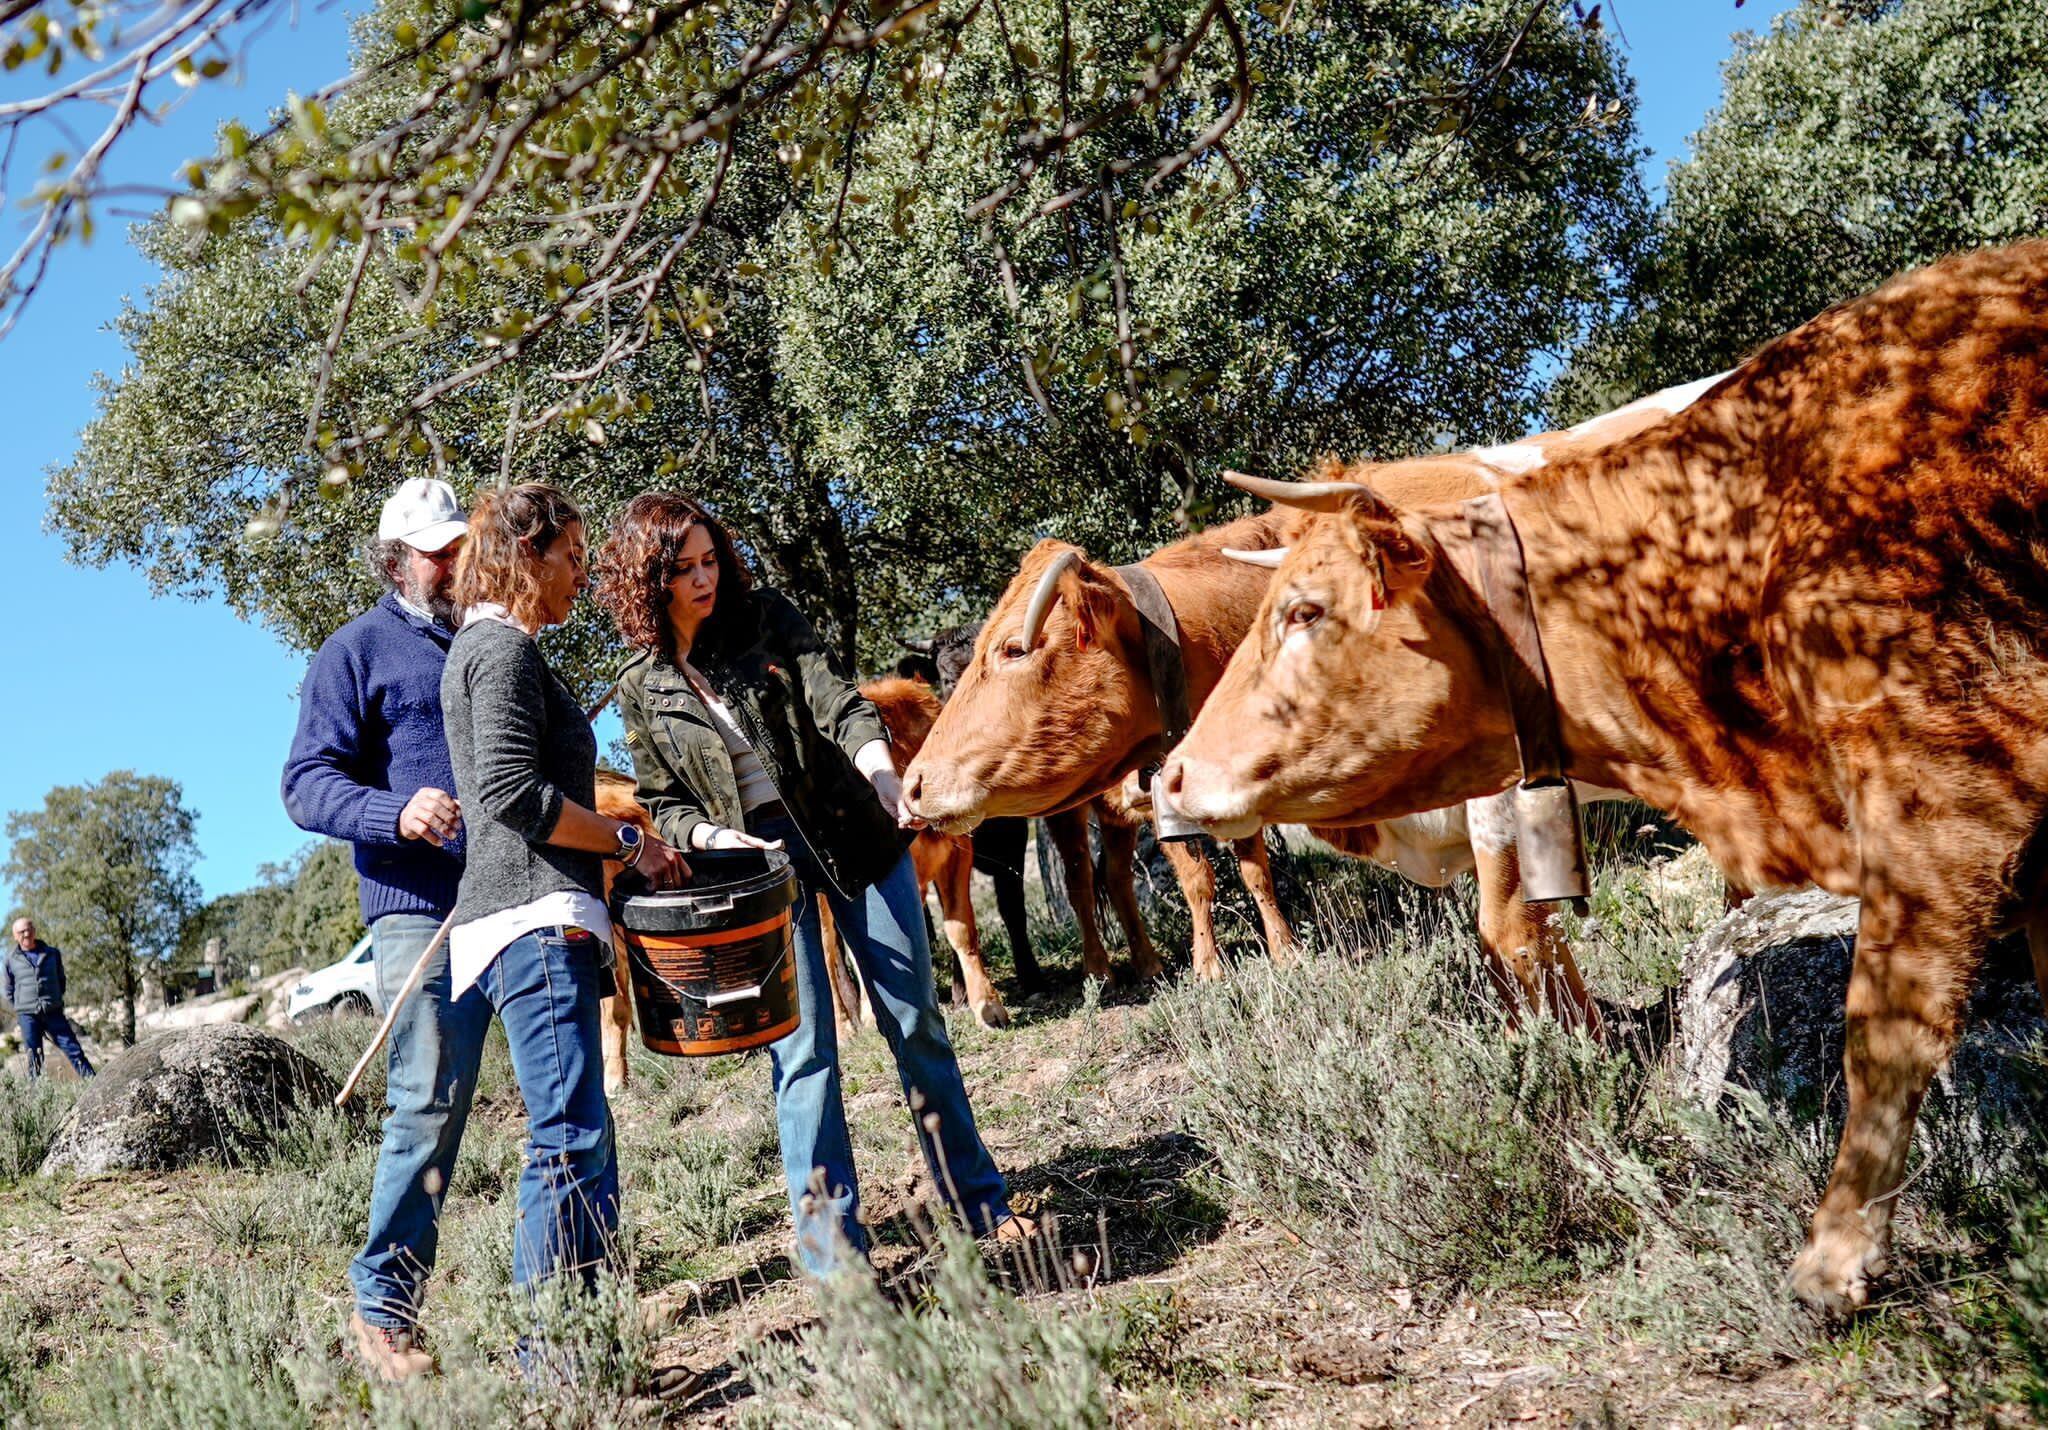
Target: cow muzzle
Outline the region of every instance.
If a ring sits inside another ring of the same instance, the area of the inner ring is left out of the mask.
[[[1154,788],[1155,802],[1161,793],[1179,817],[1219,839],[1242,839],[1258,832],[1262,822],[1253,808],[1253,790],[1224,767],[1209,761],[1177,755],[1166,762],[1156,778]]]
[[[985,818],[986,788],[960,778],[943,769],[927,770],[914,761],[903,782],[903,799],[909,811],[944,835],[968,834]]]

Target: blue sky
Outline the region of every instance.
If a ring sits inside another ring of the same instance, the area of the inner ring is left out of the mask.
[[[262,863],[284,859],[307,841],[281,811],[276,779],[290,739],[304,659],[218,604],[152,598],[142,575],[123,567],[89,571],[65,563],[62,542],[42,531],[44,469],[66,458],[93,411],[92,375],[120,370],[125,353],[108,327],[124,296],[143,293],[154,273],[121,239],[122,225],[104,222],[93,245],[63,249],[25,319],[0,345],[0,390],[11,440],[0,485],[0,527],[12,538],[4,575],[12,616],[0,625],[0,664],[14,693],[0,707],[0,812],[36,808],[51,786],[92,781],[122,767],[173,777],[199,815],[200,879],[208,897],[246,887]],[[1793,0],[1666,0],[1613,0],[1639,91],[1638,125],[1653,154],[1646,175],[1655,185],[1719,96],[1719,68],[1737,28],[1762,29]],[[136,132],[111,166],[116,180],[168,182],[182,159],[211,149],[215,126],[229,116],[256,119],[288,89],[310,92],[344,72],[345,13],[305,6],[253,45],[242,82],[205,84],[163,126]],[[16,242],[19,210],[0,216],[0,240]],[[9,80],[0,99],[23,92]]]

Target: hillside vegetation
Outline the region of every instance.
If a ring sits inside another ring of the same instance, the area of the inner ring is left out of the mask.
[[[1243,946],[1227,984],[1178,983],[1142,999],[1072,982],[1000,1033],[951,1019],[979,1116],[1022,1210],[1058,1218],[1059,1249],[987,1264],[960,1238],[934,1238],[893,1070],[874,1034],[855,1041],[845,1082],[885,1290],[850,1282],[814,1296],[792,1277],[764,1060],[635,1057],[633,1086],[619,1098],[631,1279],[592,1304],[543,1306],[565,1374],[523,1385],[510,1368],[509,1242],[523,1116],[501,1038],[493,1038],[455,1185],[427,1316],[444,1374],[400,1393],[368,1386],[342,1349],[347,1263],[364,1231],[376,1128],[323,1113],[295,1123],[266,1167],[65,1183],[32,1174],[72,1085],[0,1088],[0,1219],[13,1254],[0,1274],[0,1409],[8,1423],[89,1427],[499,1424],[1016,1425],[1657,1423],[1852,1424],[2028,1423],[2048,1405],[2048,1216],[2035,1127],[2025,1144],[1949,1135],[1932,1109],[1903,1202],[1898,1262],[1875,1309],[1847,1328],[1825,1328],[1794,1307],[1781,1282],[1827,1169],[1835,1129],[1749,1097],[1709,1113],[1678,1098],[1664,1056],[1680,950],[1721,912],[1720,886],[1695,850],[1675,856],[1646,831],[1608,832],[1592,917],[1575,931],[1618,1036],[1602,1049],[1540,1020],[1509,1034],[1478,967],[1467,896],[1425,894],[1356,865],[1311,868],[1316,951],[1303,967],[1276,973],[1251,944],[1251,920],[1223,916]],[[301,1031],[299,1046],[339,1073],[369,1035],[367,1021]],[[1062,929],[1039,926],[1054,964],[1078,963]]]

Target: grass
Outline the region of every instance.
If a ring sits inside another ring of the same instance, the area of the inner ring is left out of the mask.
[[[748,1352],[743,1363],[759,1394],[742,1423],[760,1427],[808,1426],[884,1430],[905,1426],[957,1426],[967,1430],[1041,1430],[1041,1426],[1102,1427],[1110,1422],[1106,1368],[1116,1340],[1115,1321],[1055,1277],[1033,1279],[1039,1298],[1060,1297],[1059,1308],[1033,1307],[991,1281],[970,1238],[950,1228],[940,1236],[933,1273],[899,1305],[864,1276],[841,1275],[819,1290],[817,1323],[790,1338],[766,1341]]]
[[[11,1187],[36,1174],[82,1084],[45,1077],[33,1080],[18,1078],[11,1073],[0,1073],[0,1187]]]
[[[1621,1038],[1603,1048],[1539,1020],[1510,1035],[1475,958],[1469,888],[1431,894],[1354,863],[1283,858],[1281,887],[1314,915],[1303,966],[1273,970],[1248,915],[1218,918],[1234,966],[1228,983],[1140,990],[1082,982],[1071,932],[1033,930],[1055,988],[1000,1034],[949,1018],[977,1110],[1021,1209],[1088,1230],[1086,1256],[989,1261],[943,1223],[936,1242],[903,1178],[916,1161],[892,1063],[871,1033],[847,1047],[845,1081],[865,1204],[892,1290],[856,1279],[811,1291],[789,1270],[787,1217],[764,1059],[675,1060],[632,1051],[634,1086],[618,1103],[629,1279],[529,1305],[508,1284],[523,1115],[502,1034],[492,1035],[451,1189],[425,1315],[442,1374],[404,1391],[366,1385],[345,1349],[346,1267],[363,1233],[384,1073],[373,1069],[359,1118],[308,1108],[286,1122],[254,1166],[72,1184],[32,1174],[75,1087],[0,1081],[0,1225],[17,1251],[0,1280],[0,1424],[148,1427],[691,1424],[707,1413],[773,1426],[1508,1422],[1524,1414],[1573,1423],[2027,1423],[2048,1411],[2048,1191],[2037,1117],[1987,1117],[1969,1100],[1932,1095],[1897,1219],[1897,1263],[1874,1309],[1848,1328],[1823,1327],[1791,1303],[1782,1284],[1834,1150],[1830,1115],[1743,1096],[1703,1110],[1676,1096],[1661,1028],[1685,945],[1721,914],[1720,886],[1696,854],[1636,810],[1591,810],[1596,891],[1588,917],[1566,923]],[[299,1048],[340,1078],[372,1030],[363,1019],[294,1030]],[[703,1373],[676,1402],[645,1395],[678,1361]],[[514,1343],[538,1333],[545,1374],[519,1377]],[[680,1308],[657,1335],[637,1299],[657,1291]],[[1154,929],[1163,950],[1182,948],[1169,902]]]

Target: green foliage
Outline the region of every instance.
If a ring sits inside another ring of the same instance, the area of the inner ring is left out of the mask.
[[[321,968],[346,954],[363,932],[352,851],[346,843],[329,840],[310,844],[290,861],[259,867],[259,883],[246,890],[213,898],[186,921],[181,931],[178,962],[185,967],[204,962],[215,939],[216,968],[241,976],[253,965],[268,975],[293,966]]]
[[[18,1079],[11,1073],[0,1073],[0,1190],[14,1185],[37,1172],[82,1085],[76,1081],[45,1077],[33,1080]]]
[[[167,778],[117,771],[96,784],[52,788],[41,809],[10,814],[7,827],[11,848],[3,870],[20,900],[33,911],[43,937],[65,953],[67,978],[83,996],[120,999],[125,1011],[124,1040],[134,1042],[134,1004],[143,969],[164,964],[177,948],[180,926],[198,899],[194,813],[183,806],[181,786]]]
[[[999,234],[1014,270],[1015,304],[989,294],[990,242],[968,212],[1007,114],[1057,107],[1060,77],[1051,68],[1017,77],[997,36],[976,30],[948,62],[940,112],[930,120],[890,114],[862,134],[863,183],[874,200],[843,215],[847,257],[827,272],[799,260],[806,229],[785,224],[766,278],[783,320],[778,360],[834,469],[917,561],[892,568],[914,590],[940,582],[977,596],[1009,576],[1024,538],[1043,530],[1126,560],[1212,512],[1219,464],[1287,475],[1322,452],[1393,455],[1519,431],[1534,405],[1533,360],[1570,340],[1612,297],[1607,274],[1626,270],[1641,226],[1625,77],[1606,45],[1549,9],[1469,130],[1444,134],[1444,111],[1395,99],[1446,84],[1504,46],[1530,9],[1523,4],[1339,0],[1291,7],[1286,30],[1256,13],[1245,22],[1257,85],[1223,156],[1206,154],[1175,185],[1111,184],[1107,214],[1093,201]],[[1006,7],[1009,47],[1054,54],[1067,30],[1080,57],[1069,82],[1081,94],[1108,84],[1115,57],[1172,25],[1172,5],[1070,7],[1045,1]],[[1089,139],[1030,185],[1023,206],[1043,206],[1111,161],[1127,134]],[[1191,61],[1195,89],[1226,87],[1224,55]],[[1610,123],[1580,123],[1589,93],[1615,108]]]
[[[1105,1366],[1117,1340],[1109,1319],[1077,1297],[1057,1306],[1030,1306],[990,1282],[971,1239],[949,1225],[942,1230],[936,1268],[913,1305],[897,1306],[863,1275],[836,1276],[818,1290],[819,1321],[788,1342],[764,1342],[745,1351],[745,1367],[761,1398],[745,1410],[745,1423],[758,1426],[855,1427],[859,1430],[890,1430],[902,1426],[958,1426],[968,1430],[1040,1430],[1044,1426],[1101,1427],[1110,1423]]]
[[[1632,1228],[1625,1204],[1575,1174],[1568,1151],[1573,1138],[1622,1130],[1632,1118],[1641,1069],[1544,1019],[1504,1035],[1464,933],[1459,939],[1400,944],[1364,964],[1323,961],[1297,972],[1241,967],[1226,986],[1177,991],[1160,1013],[1191,1074],[1186,1123],[1216,1150],[1221,1175],[1245,1201],[1348,1258],[1364,1273],[1416,1284],[1551,1285],[1567,1277],[1585,1253],[1614,1243]]]
[[[1012,260],[1020,299],[1012,311],[973,201],[1012,175],[1015,137],[1070,89],[1076,111],[1122,92],[1190,22],[1183,6],[1006,4],[1007,43],[987,17],[880,65],[867,108],[850,107],[865,60],[792,97],[795,112],[736,130],[715,224],[678,256],[656,334],[554,411],[534,396],[532,369],[576,370],[599,357],[616,324],[559,324],[523,340],[521,363],[478,376],[436,404],[426,431],[403,412],[422,377],[471,359],[476,329],[542,311],[575,249],[524,224],[556,201],[550,177],[462,242],[523,244],[532,254],[445,275],[426,321],[408,308],[415,241],[367,268],[323,390],[321,353],[350,265],[330,260],[313,274],[286,230],[255,215],[200,243],[167,221],[142,236],[166,280],[119,324],[131,356],[72,460],[51,474],[51,517],[78,560],[138,564],[161,591],[216,593],[298,646],[312,647],[375,592],[357,550],[391,484],[437,465],[465,492],[509,469],[566,484],[600,527],[639,490],[676,484],[710,500],[755,558],[850,654],[893,659],[893,634],[980,609],[1040,530],[1057,530],[1120,558],[1176,532],[1176,510],[1220,461],[1284,471],[1324,448],[1392,452],[1517,430],[1535,402],[1534,368],[1610,302],[1642,224],[1624,77],[1605,41],[1546,9],[1509,67],[1457,125],[1458,89],[1500,58],[1529,10],[1518,0],[1326,0],[1245,18],[1253,101],[1228,142],[1152,189],[1139,168],[1118,181],[1109,220],[1093,202],[1026,225],[1023,216],[1111,161],[1194,142],[1234,82],[1228,46],[1200,45],[1158,119],[1103,125],[1024,187],[991,233]],[[303,428],[317,390],[340,426],[391,416],[396,428],[348,457],[353,476],[331,483]],[[601,619],[588,608],[552,639],[559,662],[595,693],[616,657]],[[691,151],[653,197],[648,232],[686,230],[709,175],[710,155]],[[620,79],[604,102],[631,119],[676,97],[677,73],[666,59]],[[335,134],[374,131],[409,95],[366,89],[328,112]],[[580,178],[576,203],[625,200],[638,160]],[[394,23],[428,24],[409,4],[388,0],[366,30],[365,53],[383,53]],[[282,527],[253,542],[242,533],[292,482],[300,493]],[[1054,415],[1039,411],[1024,380],[1028,364]],[[517,162],[552,164],[536,135]]]
[[[143,1301],[153,1312],[167,1345],[160,1359],[136,1348],[99,1367],[93,1394],[79,1398],[80,1425],[96,1430],[133,1430],[137,1426],[311,1426],[314,1417],[301,1395],[300,1378],[318,1375],[327,1339],[319,1328],[328,1318],[325,1299],[299,1277],[249,1274],[239,1269],[196,1267],[180,1293],[171,1297],[159,1286]]]
[[[1744,41],[1726,67],[1723,102],[1694,139],[1691,157],[1671,168],[1654,254],[1621,316],[1580,355],[1554,402],[1565,420],[1606,409],[1646,391],[1729,368],[1753,349],[1835,303],[1957,248],[2009,242],[2048,231],[2048,0],[1806,0],[1764,35]]]

